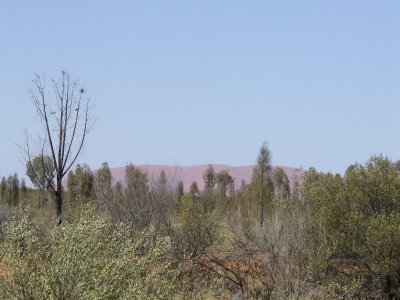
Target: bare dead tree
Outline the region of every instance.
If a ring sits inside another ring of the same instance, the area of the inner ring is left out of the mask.
[[[55,172],[55,184],[52,178],[48,178],[47,184],[55,197],[57,224],[61,224],[61,220],[63,205],[62,182],[64,177],[76,161],[81,152],[87,135],[89,131],[90,120],[89,111],[89,102],[82,84],[77,80],[71,78],[68,72],[62,71],[60,76],[57,80],[51,79],[51,88],[47,89],[45,76],[40,76],[36,74],[33,80],[33,89],[28,90],[35,106],[37,114],[43,127],[42,133],[38,137],[39,153],[32,153],[32,145],[27,137],[25,147],[25,156],[27,163],[34,171],[33,164],[34,157],[51,157]],[[43,169],[47,168],[43,159]]]

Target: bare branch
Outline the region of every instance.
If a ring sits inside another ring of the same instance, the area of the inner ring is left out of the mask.
[[[28,91],[32,99],[38,116],[44,127],[45,139],[38,138],[43,142],[39,156],[42,157],[41,166],[45,173],[50,171],[44,158],[49,155],[53,163],[56,176],[56,185],[54,185],[52,178],[48,180],[47,185],[54,193],[56,197],[57,209],[57,217],[60,221],[62,202],[62,179],[67,173],[76,161],[83,147],[88,132],[89,116],[89,112],[88,99],[85,97],[83,88],[77,80],[71,80],[70,75],[63,70],[58,80],[51,80],[53,98],[46,90],[46,77],[36,74],[33,80],[34,88]],[[27,155],[26,161],[30,167],[34,169],[32,162],[34,156],[32,156],[28,140],[25,146]],[[82,112],[82,108],[84,108],[83,114],[84,118],[81,118]],[[56,111],[51,110],[52,105]],[[34,177],[39,177],[37,173]],[[54,118],[50,116],[54,114]]]

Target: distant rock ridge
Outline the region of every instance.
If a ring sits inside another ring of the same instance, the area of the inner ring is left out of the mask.
[[[146,164],[144,165],[134,165],[139,169],[147,173],[150,183],[156,182],[157,178],[163,169],[165,173],[170,186],[175,187],[181,180],[184,185],[184,191],[188,192],[193,181],[196,182],[200,190],[204,189],[203,173],[208,168],[209,164],[190,166],[182,166],[154,165]],[[240,166],[234,166],[219,164],[211,164],[216,172],[217,173],[223,170],[227,170],[234,179],[235,189],[239,189],[243,179],[247,184],[251,181],[254,165]],[[300,177],[305,173],[302,169],[283,166],[273,166],[272,171],[281,167],[288,177],[292,186],[296,178]],[[113,184],[119,181],[124,185],[125,167],[117,167],[115,168],[110,168],[113,179]]]

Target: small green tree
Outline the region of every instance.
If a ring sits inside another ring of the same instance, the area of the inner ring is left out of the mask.
[[[176,189],[176,198],[178,202],[180,201],[184,194],[184,186],[182,181],[179,181],[179,182]]]
[[[189,194],[196,198],[197,197],[199,196],[199,189],[197,184],[198,183],[194,181],[194,183],[193,181],[190,187]]]
[[[234,178],[231,176],[227,170],[224,170],[216,174],[216,180],[219,193],[220,197],[225,198],[227,197],[227,194],[228,188],[232,186],[234,182]]]
[[[265,142],[264,142],[260,149],[259,154],[257,158],[257,166],[255,170],[253,176],[258,177],[260,188],[259,186],[260,192],[260,225],[263,225],[265,217],[264,216],[264,209],[266,204],[265,202],[267,197],[268,191],[265,183],[268,179],[268,173],[270,172],[271,168],[270,162],[271,160],[270,156],[270,152]]]
[[[99,170],[96,172],[94,180],[94,184],[96,196],[98,203],[102,206],[107,206],[112,205],[113,194],[112,183],[112,174],[107,162],[104,162]]]
[[[171,225],[171,218],[173,213],[174,203],[175,198],[173,190],[169,186],[166,174],[163,169],[159,175],[155,183],[150,190],[152,206],[152,217],[154,226],[156,231],[163,230],[170,231]]]
[[[84,164],[78,164],[74,171],[70,170],[67,177],[68,199],[70,201],[65,201],[67,215],[70,221],[79,216],[79,210],[85,209],[85,204],[89,203],[94,202],[96,198],[95,182],[94,176],[88,165]]]
[[[29,178],[34,186],[38,188],[43,191],[49,189],[50,185],[53,181],[55,177],[55,170],[53,162],[51,156],[45,156],[41,155],[34,158],[26,163],[26,174]]]
[[[54,185],[55,171],[52,159],[50,156],[39,155],[26,163],[26,174],[29,178],[33,185],[39,190],[38,194],[37,205],[40,208],[43,204],[46,198],[45,199],[46,192],[50,189],[50,184]]]
[[[204,185],[204,189],[202,193],[201,194],[197,191],[198,192],[193,191],[192,195],[194,195],[199,194],[202,205],[204,210],[209,212],[215,209],[217,202],[217,195],[215,191],[216,179],[216,174],[212,165],[210,164],[209,164],[207,169],[204,171],[203,175]]]
[[[173,235],[173,246],[176,255],[183,258],[194,259],[205,254],[206,250],[216,242],[217,238],[217,223],[212,214],[204,211],[198,200],[189,193],[182,198],[182,203],[178,217],[178,225]]]
[[[108,209],[113,221],[116,222],[122,222],[129,223],[137,229],[142,229],[147,228],[150,224],[153,213],[153,204],[147,174],[131,164],[128,164],[125,169],[125,180],[124,184],[117,182],[114,189],[113,205],[110,205]]]
[[[206,170],[203,174],[203,178],[205,185],[205,189],[207,190],[213,190],[216,184],[216,175],[213,167],[210,163],[208,167]]]
[[[274,188],[275,192],[280,194],[281,196],[285,198],[289,198],[290,196],[290,187],[289,180],[286,174],[282,168],[276,168],[273,173],[274,184]]]
[[[75,170],[75,179],[76,183],[78,186],[78,195],[80,199],[80,201],[85,202],[91,201],[94,197],[95,193],[94,184],[94,177],[92,172],[87,164],[82,165],[78,164]]]
[[[246,197],[249,202],[248,206],[254,210],[259,214],[258,219],[261,226],[265,223],[265,214],[266,210],[271,211],[271,205],[274,191],[273,182],[271,178],[271,163],[270,165],[271,157],[270,152],[265,142],[260,149],[259,154],[257,158],[257,163],[253,170],[252,179],[246,190]],[[253,202],[257,201],[257,208],[254,207]]]
[[[148,181],[147,173],[143,172],[132,164],[126,165],[125,172],[126,189],[125,192],[126,196],[131,199],[136,199],[142,201],[148,197],[149,188]]]

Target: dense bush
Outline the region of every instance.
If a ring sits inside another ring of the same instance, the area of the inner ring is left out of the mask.
[[[181,204],[177,218],[177,222],[176,227],[172,234],[173,249],[175,254],[179,257],[196,258],[205,254],[207,250],[209,250],[211,246],[216,245],[218,238],[218,224],[213,214],[205,211],[197,198],[191,195],[185,195],[181,200]]]
[[[349,167],[344,176],[318,173],[314,170],[310,170],[304,180],[305,196],[309,206],[308,237],[308,252],[311,264],[318,269],[322,270],[339,259],[343,259],[365,265],[369,271],[368,276],[380,279],[382,288],[391,294],[399,292],[400,285],[393,285],[393,281],[399,281],[399,277],[389,282],[379,278],[386,278],[387,274],[400,271],[400,171],[397,164],[382,156],[374,156],[364,165],[356,164]]]
[[[50,238],[44,241],[39,239],[32,224],[25,218],[18,220],[14,219],[3,226],[4,234],[4,239],[0,245],[1,258],[0,263],[1,268],[0,277],[1,297],[6,299],[170,299],[180,291],[177,282],[180,269],[165,260],[165,252],[168,248],[167,240],[163,239],[152,240],[152,244],[147,246],[148,251],[143,255],[134,255],[137,251],[146,241],[144,234],[133,235],[126,225],[110,226],[105,220],[92,216],[85,212],[76,224],[57,226],[53,229]]]

